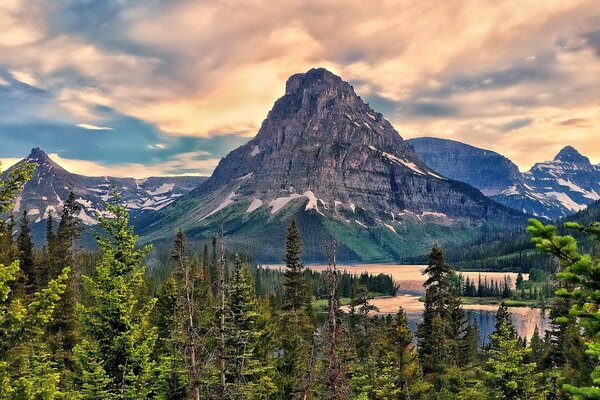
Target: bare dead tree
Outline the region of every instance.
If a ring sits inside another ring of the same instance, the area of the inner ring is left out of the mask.
[[[225,323],[226,299],[226,289],[225,285],[226,265],[225,255],[224,232],[223,222],[221,219],[221,229],[220,238],[221,242],[219,270],[219,285],[218,289],[219,303],[219,331],[220,337],[218,355],[218,363],[220,378],[220,392],[222,400],[226,398],[226,368],[225,361],[226,357],[225,350],[225,332],[226,328]]]
[[[349,398],[349,389],[346,377],[347,370],[347,366],[343,358],[340,353],[341,344],[343,340],[343,330],[341,324],[339,301],[338,297],[339,273],[336,260],[337,250],[337,244],[335,240],[325,246],[325,252],[328,259],[328,267],[326,271],[326,278],[328,293],[328,298],[329,308],[327,320],[324,327],[324,352],[326,360],[325,383],[327,389],[326,398],[332,400],[345,400]]]
[[[200,394],[202,377],[198,359],[199,355],[198,337],[197,328],[195,323],[196,315],[195,300],[194,296],[195,290],[195,277],[193,273],[185,251],[185,236],[181,230],[177,234],[174,248],[170,257],[177,263],[177,271],[183,282],[183,286],[181,286],[179,298],[180,308],[184,313],[182,323],[185,342],[186,353],[189,354],[189,361],[188,371],[190,376],[191,398],[195,400],[200,400]]]

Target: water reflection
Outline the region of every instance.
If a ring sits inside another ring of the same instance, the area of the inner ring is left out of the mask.
[[[399,294],[394,297],[385,297],[373,299],[371,303],[379,308],[379,314],[395,314],[401,305],[406,312],[409,320],[409,324],[413,330],[420,321],[423,307],[423,303],[417,299],[424,293],[423,284],[425,277],[422,273],[425,267],[421,265],[373,264],[352,264],[339,266],[339,269],[358,274],[365,272],[376,275],[382,273],[391,275],[399,285]],[[542,334],[548,328],[549,320],[540,310],[523,307],[513,307],[509,309],[518,334],[529,339],[532,335],[536,326]],[[467,318],[478,325],[482,342],[487,342],[489,335],[494,331],[495,321],[495,316],[498,306],[492,305],[465,305]],[[489,280],[502,281],[507,274],[514,284],[516,280],[517,273],[493,272],[462,272],[463,275],[473,281],[477,282],[479,278]],[[316,271],[322,271],[326,269],[327,265],[309,265],[308,267]],[[282,265],[271,265],[265,267],[276,268],[282,268]],[[528,274],[523,274],[524,279],[528,279]]]

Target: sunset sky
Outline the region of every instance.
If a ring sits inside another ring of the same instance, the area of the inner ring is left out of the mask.
[[[506,1],[488,0],[458,1],[352,1],[348,0],[290,1],[83,0],[1,0],[0,9],[0,158],[5,166],[28,154],[30,148],[39,146],[70,171],[91,175],[136,176],[210,173],[221,157],[253,136],[275,100],[283,94],[287,76],[323,65],[354,85],[357,94],[389,119],[403,137],[434,136],[454,139],[500,152],[526,170],[535,162],[551,159],[564,145],[573,145],[594,162],[600,163],[600,8],[597,1]]]

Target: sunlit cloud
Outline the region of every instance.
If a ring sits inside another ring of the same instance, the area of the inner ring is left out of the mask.
[[[283,94],[287,76],[318,66],[327,67],[353,84],[358,94],[392,122],[403,137],[442,136],[501,152],[527,170],[534,162],[549,159],[566,144],[574,145],[595,162],[600,162],[600,143],[597,139],[600,126],[600,13],[595,0],[544,2],[536,0],[480,1],[476,2],[400,1],[347,2],[342,0],[271,2],[266,0],[250,1],[100,2],[12,0],[0,4],[0,95],[0,138],[25,130],[53,132],[60,144],[54,149],[69,157],[109,165],[123,164],[122,156],[131,155],[133,163],[159,165],[173,160],[186,150],[172,138],[200,138],[196,145],[206,145],[211,158],[218,159],[236,145],[255,134],[275,100]],[[95,150],[75,148],[74,132],[60,136],[57,132],[69,125],[76,128],[113,128]],[[28,137],[45,139],[41,133],[30,133]],[[139,141],[139,150],[126,141]]]
[[[89,130],[99,130],[101,131],[106,130],[110,131],[115,129],[109,127],[97,126],[89,124],[82,123],[75,125],[78,127]]]

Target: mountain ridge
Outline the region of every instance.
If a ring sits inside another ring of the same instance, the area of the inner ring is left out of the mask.
[[[554,219],[563,217],[584,209],[596,200],[600,199],[600,166],[595,165],[572,146],[566,146],[559,151],[553,160],[536,163],[529,171],[520,172],[514,163],[505,157],[493,152],[510,163],[511,167],[508,171],[501,162],[485,156],[492,151],[448,139],[434,138],[417,138],[408,140],[425,162],[444,175],[449,175],[456,179],[470,183],[491,198],[509,207],[539,217]],[[454,148],[454,152],[460,154],[459,161],[452,164],[452,151],[448,151],[448,147]],[[481,172],[495,170],[491,175]]]
[[[251,222],[270,229],[282,237],[289,218],[312,218],[312,229],[321,229],[344,245],[360,260],[365,258],[350,236],[361,237],[373,244],[381,259],[397,259],[403,251],[418,251],[411,248],[413,241],[421,241],[418,252],[437,241],[449,241],[450,232],[459,230],[471,236],[484,223],[503,225],[523,223],[524,216],[489,199],[468,185],[445,178],[427,166],[384,117],[362,101],[350,84],[325,69],[312,69],[305,73],[292,75],[287,81],[284,95],[276,101],[254,138],[231,152],[221,160],[210,178],[190,193],[159,212],[157,221],[144,221],[141,232],[148,240],[168,237],[175,229],[182,227],[193,236],[205,238],[217,234],[223,220],[230,241],[242,246]],[[268,256],[276,259],[274,245]],[[447,231],[437,237],[435,231]],[[262,254],[250,254],[260,259]],[[411,233],[420,237],[413,239]]]

